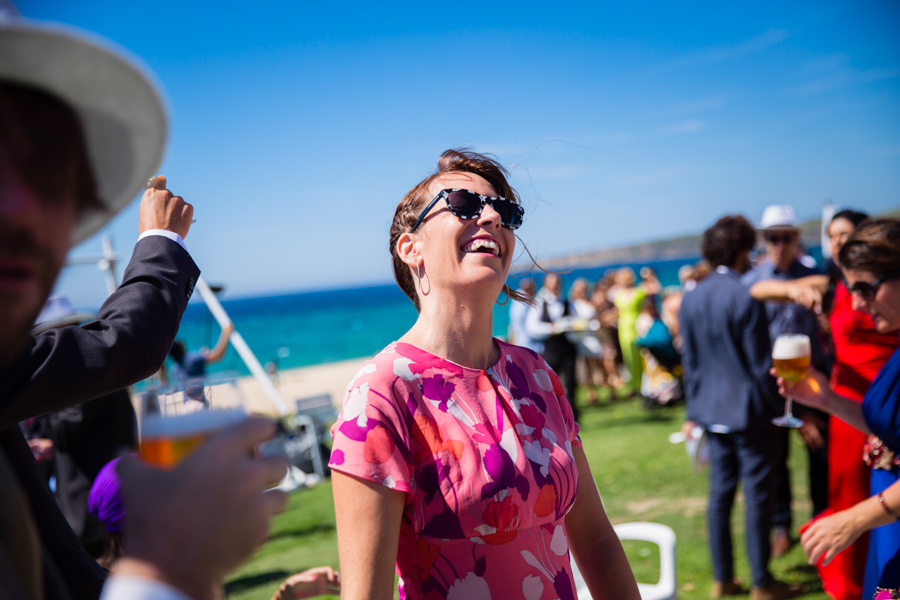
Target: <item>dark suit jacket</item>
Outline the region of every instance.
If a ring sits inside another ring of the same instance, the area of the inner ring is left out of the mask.
[[[683,359],[685,390],[687,401],[687,419],[706,425],[718,424],[727,426],[733,431],[744,431],[762,421],[767,421],[778,415],[783,405],[773,379],[768,373],[771,363],[771,348],[764,305],[751,297],[747,288],[732,275],[714,272],[683,297],[679,315],[683,339]]]
[[[21,420],[97,398],[121,389],[151,375],[158,370],[173,342],[199,272],[191,257],[176,243],[162,236],[150,236],[138,242],[120,287],[103,305],[96,320],[82,326],[57,329],[32,338],[24,352],[0,373],[0,446],[28,497],[41,540],[44,555],[61,575],[74,598],[97,598],[106,574],[85,551],[58,508],[17,425]],[[6,547],[7,554],[16,550]]]
[[[96,557],[101,550],[106,534],[103,524],[88,511],[87,502],[91,487],[101,468],[112,459],[137,450],[136,417],[128,390],[124,389],[94,400],[34,418],[31,429],[40,437],[53,440],[54,452],[51,473],[56,477],[56,491],[54,495],[67,521],[89,552],[93,549]]]

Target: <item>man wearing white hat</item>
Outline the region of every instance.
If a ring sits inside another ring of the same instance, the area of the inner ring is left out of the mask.
[[[792,280],[819,273],[818,271],[803,264],[800,260],[800,234],[799,221],[791,205],[770,205],[764,210],[759,229],[765,244],[766,256],[764,262],[743,276],[742,281],[747,287],[764,280]],[[779,335],[787,333],[805,334],[811,339],[812,364],[821,371],[829,372],[829,364],[823,347],[817,316],[804,307],[793,303],[765,302],[770,335],[773,344]],[[797,413],[802,415],[804,425],[799,432],[808,446],[810,462],[810,493],[813,503],[813,516],[827,508],[827,419],[823,413],[799,407]],[[775,557],[787,552],[792,544],[790,533],[792,523],[790,477],[787,465],[787,449],[779,468],[773,527],[772,552]],[[779,433],[787,438],[790,430],[786,429]]]
[[[166,189],[166,178],[148,179],[160,164],[166,136],[166,114],[158,93],[139,68],[85,36],[25,23],[0,21],[0,406],[0,598],[97,598],[106,575],[82,548],[40,478],[34,458],[16,422],[94,398],[122,388],[155,372],[166,356],[199,273],[183,244],[194,216],[192,207]],[[215,437],[191,459],[171,472],[156,472],[126,459],[120,467],[130,517],[126,553],[104,593],[107,598],[200,598],[263,539],[269,517],[284,506],[283,494],[263,494],[264,484],[281,479],[286,468],[282,460],[251,460],[245,452],[274,433],[271,424],[251,419]],[[121,286],[100,309],[97,320],[82,327],[64,327],[31,337],[28,331],[52,288],[69,248],[97,231],[145,186],[139,217],[139,238]]]

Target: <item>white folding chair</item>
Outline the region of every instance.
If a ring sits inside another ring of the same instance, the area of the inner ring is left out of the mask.
[[[625,540],[647,541],[657,544],[660,550],[660,580],[655,584],[637,583],[642,600],[677,600],[675,565],[675,554],[676,538],[672,529],[662,524],[643,522],[621,524],[613,527],[620,539]],[[573,559],[572,565],[575,587],[578,600],[593,600],[584,581]]]

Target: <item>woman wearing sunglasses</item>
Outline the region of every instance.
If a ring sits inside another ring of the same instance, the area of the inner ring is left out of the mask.
[[[795,401],[824,410],[872,436],[867,446],[866,462],[872,466],[871,489],[872,496],[847,509],[817,520],[802,534],[801,541],[810,563],[828,562],[865,532],[871,530],[865,577],[863,598],[897,598],[882,590],[876,593],[876,588],[893,589],[895,595],[900,586],[900,446],[900,350],[896,350],[874,379],[861,404],[832,390],[826,377],[812,368],[807,379],[792,388]],[[879,219],[865,222],[851,235],[840,251],[839,258],[847,288],[852,295],[853,309],[869,314],[877,333],[897,335],[900,326],[900,219]],[[787,393],[783,380],[779,379],[780,392]]]
[[[343,591],[348,598],[391,598],[396,564],[400,598],[575,598],[570,551],[595,599],[640,599],[622,547],[607,518],[578,437],[578,428],[558,378],[536,353],[492,338],[492,308],[502,291],[518,300],[505,283],[515,249],[514,230],[522,224],[524,212],[502,166],[484,155],[450,149],[440,156],[436,172],[416,185],[397,206],[390,232],[390,251],[396,280],[420,312],[414,327],[365,364],[350,384],[340,417],[332,430],[334,442],[331,458]]]

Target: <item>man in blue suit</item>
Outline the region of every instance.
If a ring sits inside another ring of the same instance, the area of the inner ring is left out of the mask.
[[[764,305],[750,296],[739,277],[750,267],[749,254],[756,242],[756,231],[743,216],[725,216],[703,234],[702,254],[716,270],[683,298],[680,313],[684,353],[683,357],[687,412],[686,432],[698,424],[705,428],[709,439],[710,455],[708,525],[715,582],[711,597],[716,598],[742,593],[741,584],[734,576],[730,517],[738,481],[742,481],[746,504],[746,540],[752,575],[751,600],[775,600],[797,596],[799,591],[773,578],[768,568],[770,553],[769,535],[774,499],[776,466],[783,451],[783,438],[771,422],[783,405],[768,371],[771,364],[768,324]]]

